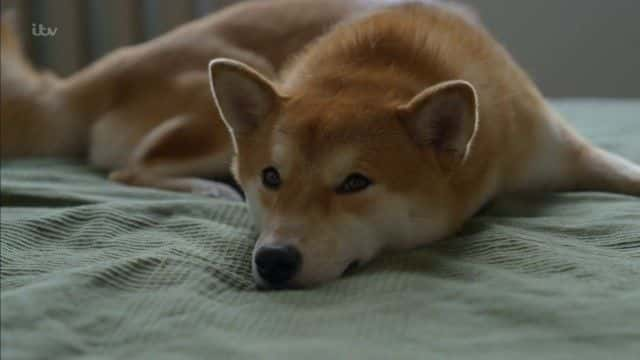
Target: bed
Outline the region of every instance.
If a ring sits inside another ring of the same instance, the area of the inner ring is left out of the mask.
[[[640,202],[637,197],[593,192],[515,196],[498,199],[469,222],[456,237],[414,251],[382,257],[366,268],[336,282],[310,290],[267,292],[255,291],[250,272],[250,252],[256,235],[243,203],[119,185],[105,181],[105,175],[78,162],[56,159],[36,159],[3,162],[1,176],[1,359],[9,359],[517,359],[633,359],[640,355]],[[566,100],[553,103],[583,134],[601,146],[640,162],[640,102],[631,100]]]

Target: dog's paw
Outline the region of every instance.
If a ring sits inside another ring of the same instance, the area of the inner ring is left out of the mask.
[[[224,183],[202,179],[194,178],[181,178],[161,177],[152,175],[138,171],[129,169],[123,169],[114,171],[109,174],[109,180],[130,186],[145,187],[171,191],[188,193],[231,201],[243,201],[242,195],[232,187]]]
[[[134,172],[128,169],[123,169],[121,170],[114,171],[109,174],[108,179],[111,181],[131,185],[135,185],[137,182],[138,175]]]
[[[193,186],[193,193],[199,195],[231,201],[244,201],[240,193],[232,187],[224,183],[219,182],[207,181],[203,181],[203,182]]]

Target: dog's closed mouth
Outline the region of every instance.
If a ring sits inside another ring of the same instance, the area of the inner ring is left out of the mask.
[[[351,262],[343,272],[342,276],[346,276],[349,275],[355,271],[360,265],[360,261],[356,260],[355,260]]]

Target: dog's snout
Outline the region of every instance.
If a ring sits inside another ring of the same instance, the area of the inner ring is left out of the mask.
[[[285,286],[288,281],[291,280],[300,268],[302,261],[302,257],[299,251],[294,246],[263,246],[257,252],[255,258],[255,263],[257,271],[261,278],[270,285],[276,287],[280,287]]]

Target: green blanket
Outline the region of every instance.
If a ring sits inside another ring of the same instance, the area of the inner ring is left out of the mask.
[[[497,201],[472,220],[457,237],[415,251],[383,257],[361,271],[320,288],[300,291],[256,292],[250,274],[250,253],[255,236],[244,204],[148,189],[132,188],[110,183],[99,173],[80,164],[56,159],[6,162],[2,165],[1,230],[1,359],[487,359],[637,359],[640,353],[640,201],[633,197],[600,193],[553,194],[504,198]],[[600,145],[640,162],[640,101],[564,101],[555,104],[587,136]]]

